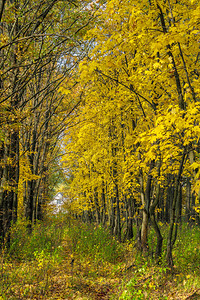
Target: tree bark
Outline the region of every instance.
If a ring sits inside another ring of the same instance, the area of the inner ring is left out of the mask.
[[[145,191],[144,195],[143,193],[141,194],[143,206],[144,206],[143,210],[143,214],[141,232],[141,246],[144,253],[146,253],[148,250],[148,240],[147,242],[148,234],[149,217],[151,197],[150,195],[151,193],[151,187],[152,177],[151,173],[154,163],[152,161],[149,169],[149,173],[148,173]]]
[[[173,237],[175,220],[176,220],[176,209],[178,198],[179,187],[181,178],[181,175],[183,171],[184,166],[184,162],[186,154],[186,148],[184,148],[180,164],[175,186],[175,191],[172,206],[170,216],[170,226],[167,243],[167,260],[168,266],[172,268],[173,266],[173,259],[172,254],[173,246],[175,242],[176,234],[176,230],[174,238]]]

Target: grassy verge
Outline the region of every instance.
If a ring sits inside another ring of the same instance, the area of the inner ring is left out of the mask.
[[[178,299],[182,300],[187,299],[200,299],[200,228],[195,226],[190,228],[187,224],[183,224],[180,229],[174,249],[173,254],[175,263],[173,272],[167,268],[164,258],[165,253],[163,253],[163,260],[160,265],[156,265],[150,257],[145,259],[141,256],[137,256],[137,253],[134,254],[133,265],[131,271],[127,272],[127,277],[124,281],[123,290],[119,299],[130,300],[139,299]],[[150,245],[152,251],[155,247],[155,243],[153,231],[150,234]],[[162,226],[162,231],[164,238],[164,243],[166,243],[166,238],[168,229],[164,226]]]
[[[117,299],[125,300],[134,299],[200,299],[200,228],[183,226],[174,249],[175,264],[174,273],[167,269],[163,261],[163,265],[156,265],[151,258],[145,258],[136,252],[133,242],[120,244],[101,226],[86,225],[75,221],[68,223],[63,217],[48,220],[35,226],[31,235],[28,234],[26,224],[22,221],[13,226],[11,234],[11,248],[2,250],[0,265],[0,299],[71,299],[86,299],[90,300]]]

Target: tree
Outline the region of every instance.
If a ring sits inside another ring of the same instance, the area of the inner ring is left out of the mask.
[[[1,86],[0,101],[1,123],[1,145],[0,153],[1,157],[0,182],[1,186],[0,197],[0,235],[9,242],[9,230],[11,223],[16,221],[18,204],[18,188],[24,186],[23,195],[25,207],[25,215],[30,222],[41,217],[40,208],[44,198],[44,192],[47,184],[48,170],[51,163],[50,157],[55,157],[56,146],[63,129],[63,123],[77,103],[69,103],[66,98],[58,91],[60,85],[66,76],[70,77],[75,69],[79,60],[85,55],[84,45],[80,42],[82,33],[92,17],[91,13],[84,10],[84,5],[79,5],[74,1],[61,1],[57,0],[45,1],[31,1],[11,0],[2,2],[0,9],[1,25],[0,29],[1,37],[0,51],[1,61],[0,86]],[[28,178],[19,178],[21,173],[19,163],[23,161],[23,168],[27,168]]]
[[[177,235],[177,225],[180,215],[182,183],[185,178],[195,178],[195,186],[198,185],[199,164],[197,160],[199,123],[199,88],[198,84],[199,76],[198,68],[199,64],[199,32],[198,28],[200,7],[197,0],[189,2],[184,0],[174,2],[170,1],[123,1],[111,0],[97,12],[98,20],[96,27],[87,33],[86,39],[92,39],[94,46],[87,57],[80,65],[80,81],[83,91],[84,104],[73,118],[74,126],[67,131],[66,152],[74,162],[69,166],[74,170],[72,188],[74,194],[84,210],[87,201],[92,204],[91,211],[95,206],[94,191],[101,189],[102,185],[106,186],[106,205],[111,223],[116,220],[114,227],[120,240],[121,222],[125,214],[124,208],[127,203],[127,199],[131,199],[130,209],[139,207],[142,212],[140,243],[143,252],[148,252],[148,227],[151,219],[157,238],[157,247],[155,251],[155,256],[158,260],[162,253],[162,236],[157,222],[156,211],[160,200],[165,194],[167,179],[171,181],[173,193],[170,197],[171,205],[166,198],[164,204],[170,206],[170,227],[168,236],[167,255],[168,266],[173,266],[172,251]],[[197,170],[192,174],[195,166]],[[140,219],[136,216],[138,224]]]

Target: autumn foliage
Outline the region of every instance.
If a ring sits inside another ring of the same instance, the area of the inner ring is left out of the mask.
[[[159,228],[158,221],[169,223],[169,233],[167,239],[167,260],[169,265],[173,265],[172,249],[176,239],[178,225],[182,217],[191,222],[199,221],[199,135],[200,131],[199,80],[199,26],[200,6],[198,1],[123,1],[112,0],[99,7],[96,13],[97,20],[95,28],[88,31],[85,37],[86,41],[92,41],[92,46],[87,57],[79,64],[79,84],[83,99],[81,104],[71,119],[72,125],[66,128],[65,143],[65,154],[63,158],[63,165],[69,168],[72,179],[70,190],[71,196],[74,201],[74,210],[79,213],[87,220],[95,219],[99,223],[106,223],[119,239],[133,236],[132,230],[133,222],[138,226],[138,247],[148,253],[148,227],[151,222],[158,240],[154,255],[158,259],[162,254],[162,244],[163,238]]]
[[[0,7],[0,209],[1,293],[5,297],[31,298],[44,297],[67,297],[71,299],[84,296],[94,299],[105,299],[112,293],[121,299],[152,299],[160,299],[160,292],[164,295],[162,299],[179,299],[185,292],[168,292],[174,286],[178,287],[178,279],[184,287],[188,282],[187,297],[198,296],[199,270],[196,266],[199,260],[200,190],[200,28],[200,4],[198,0],[97,0],[93,1],[61,0],[2,0]],[[64,199],[63,210],[57,214],[51,211],[49,203],[59,191]],[[11,260],[21,279],[17,282]],[[30,272],[24,275],[27,265]],[[33,267],[34,263],[38,269],[38,274]]]

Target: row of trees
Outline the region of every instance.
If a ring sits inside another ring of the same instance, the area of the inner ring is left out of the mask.
[[[87,32],[84,40],[92,42],[92,46],[88,55],[80,65],[78,92],[76,86],[76,95],[82,95],[83,103],[71,116],[71,123],[65,127],[65,154],[62,161],[70,177],[71,183],[69,192],[73,200],[71,209],[88,221],[94,220],[98,223],[108,224],[112,233],[121,241],[123,229],[125,238],[133,238],[133,221],[138,226],[138,245],[144,252],[148,252],[148,233],[149,223],[153,226],[157,240],[154,258],[159,259],[163,252],[162,246],[163,238],[158,221],[167,222],[169,226],[166,249],[168,266],[173,266],[172,251],[176,239],[178,223],[182,220],[199,223],[199,184],[200,164],[199,157],[200,115],[199,62],[200,54],[199,43],[200,5],[198,0],[174,0],[128,1],[110,0],[96,12],[97,19],[95,28]]]
[[[9,243],[9,230],[11,223],[15,222],[20,213],[25,216],[30,225],[36,220],[41,218],[41,207],[48,196],[49,188],[49,182],[54,165],[59,153],[58,147],[63,128],[64,122],[75,108],[78,100],[69,102],[67,96],[60,93],[59,86],[64,79],[70,79],[78,63],[86,53],[86,48],[81,41],[81,36],[92,17],[91,12],[84,9],[87,1],[80,2],[73,0],[44,0],[40,1],[30,0],[23,1],[19,0],[2,0],[0,7],[0,122],[0,234],[1,242],[6,238]]]

